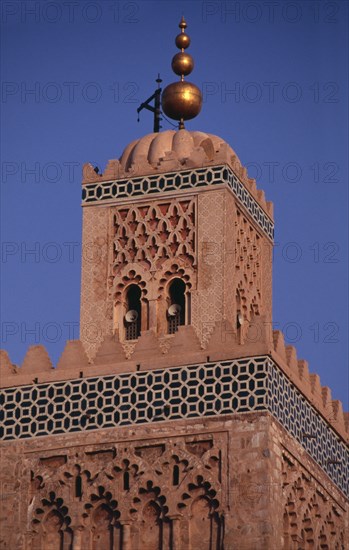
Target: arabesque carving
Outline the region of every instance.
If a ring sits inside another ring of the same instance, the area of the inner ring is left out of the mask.
[[[75,454],[28,459],[31,472],[31,504],[29,512],[29,522],[31,530],[32,549],[45,548],[65,550],[78,540],[81,547],[102,550],[145,548],[160,550],[164,548],[184,548],[188,543],[194,549],[200,533],[199,523],[202,523],[202,549],[222,549],[223,534],[222,505],[223,498],[220,478],[222,450],[212,441],[193,441],[186,443],[180,439],[176,443],[160,442],[154,445],[137,443]]]
[[[124,266],[130,263],[139,263],[146,270],[160,270],[165,261],[171,258],[179,258],[187,265],[191,266],[196,262],[195,239],[195,200],[174,200],[170,201],[130,207],[121,207],[113,209],[114,235],[113,275],[119,274]]]
[[[237,309],[243,316],[246,321],[250,321],[255,316],[261,314],[261,290],[262,286],[261,275],[261,249],[262,239],[244,215],[237,209],[235,222],[236,232],[235,263],[235,271],[237,275],[236,295],[237,305]]]
[[[298,550],[318,549],[325,550],[344,550],[345,546],[344,519],[344,510],[307,471],[294,460],[292,456],[285,452],[283,456],[283,469],[282,474],[283,478],[284,534],[284,550],[293,550],[296,546]]]

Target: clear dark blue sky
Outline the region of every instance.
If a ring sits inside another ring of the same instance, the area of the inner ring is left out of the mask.
[[[204,99],[203,113],[186,127],[216,134],[228,141],[275,206],[276,242],[274,261],[274,323],[298,349],[298,356],[309,361],[311,371],[320,373],[322,383],[331,386],[333,397],[341,399],[348,408],[348,299],[347,286],[348,186],[347,155],[348,143],[348,6],[347,2],[297,1],[254,2],[148,1],[2,2],[2,140],[1,159],[2,181],[2,346],[9,351],[12,361],[20,364],[29,345],[44,342],[55,364],[68,338],[78,337],[81,236],[80,184],[82,164],[89,161],[104,167],[109,158],[118,158],[128,142],[152,130],[151,114],[144,112],[138,125],[135,108],[152,93],[158,71],[166,84],[175,79],[170,68],[180,16],[185,13],[196,65],[190,79],[203,89]],[[171,127],[164,120],[163,129]]]

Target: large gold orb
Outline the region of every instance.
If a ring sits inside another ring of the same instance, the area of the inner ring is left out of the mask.
[[[189,47],[190,43],[190,38],[187,34],[183,33],[181,33],[177,35],[175,41],[176,46],[180,49],[185,49]]]
[[[178,75],[185,75],[183,76],[189,75],[192,71],[194,67],[194,61],[191,55],[186,53],[178,53],[173,57],[171,66],[174,73]]]
[[[167,116],[175,120],[190,120],[200,113],[202,105],[202,96],[199,88],[195,85],[189,82],[184,81],[180,81],[168,85],[164,90],[162,94],[162,109]]]

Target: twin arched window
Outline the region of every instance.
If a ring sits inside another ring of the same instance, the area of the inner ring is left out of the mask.
[[[137,339],[140,335],[141,331],[141,320],[142,315],[141,300],[141,290],[138,285],[132,284],[127,288],[126,301],[126,309],[127,313],[125,317],[125,334],[126,340],[133,340]]]
[[[185,284],[180,278],[174,278],[170,284],[169,289],[169,298],[170,306],[167,311],[168,325],[168,333],[173,334],[177,331],[179,326],[185,324],[186,314],[185,286]]]
[[[168,295],[167,302],[168,306],[166,315],[167,319],[167,330],[168,334],[173,334],[177,331],[179,326],[186,324],[187,311],[186,296],[185,292],[186,286],[182,279],[178,278],[174,278],[170,283],[168,289]],[[136,284],[132,284],[127,288],[126,295],[126,314],[124,319],[125,331],[125,340],[135,340],[140,336],[142,324],[142,314],[141,291],[140,287]]]

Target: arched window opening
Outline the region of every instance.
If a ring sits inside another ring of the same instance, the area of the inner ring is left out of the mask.
[[[124,490],[129,490],[130,488],[130,481],[129,472],[127,471],[125,471],[123,475],[123,486]]]
[[[241,337],[241,331],[244,320],[242,310],[242,306],[240,292],[241,291],[237,290],[236,295],[236,306],[237,310],[236,321],[236,325],[238,337],[242,338]]]
[[[141,289],[137,285],[133,284],[128,287],[126,298],[126,313],[124,321],[125,323],[125,334],[126,340],[133,340],[137,339],[140,335],[141,331]]]
[[[80,475],[77,475],[75,481],[75,495],[77,498],[81,498],[82,496],[82,479]]]
[[[185,324],[186,314],[185,288],[185,284],[180,278],[175,278],[171,283],[169,289],[169,298],[170,306],[167,313],[168,319],[168,333],[173,334],[177,331],[179,326]]]
[[[178,465],[175,465],[173,468],[173,478],[172,482],[173,486],[175,486],[179,485],[179,469]]]

